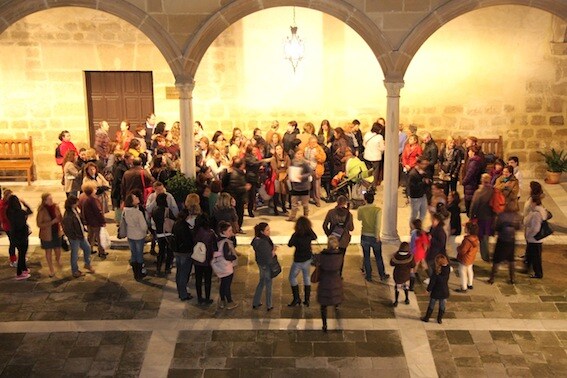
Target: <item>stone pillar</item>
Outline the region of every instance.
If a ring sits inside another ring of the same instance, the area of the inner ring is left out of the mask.
[[[382,231],[382,240],[386,243],[395,243],[399,242],[399,237],[397,229],[398,189],[399,161],[398,151],[399,145],[398,130],[399,120],[399,112],[400,106],[399,102],[401,89],[404,85],[404,81],[389,81],[385,80],[384,84],[387,90],[386,132],[385,151],[383,158],[384,164],[384,179],[383,183],[384,187],[383,204]]]
[[[194,88],[195,82],[192,80],[177,81],[176,86],[179,92],[180,106],[180,142],[181,164],[181,172],[190,177],[196,177],[195,141],[194,138],[194,121],[192,105],[192,93]]]

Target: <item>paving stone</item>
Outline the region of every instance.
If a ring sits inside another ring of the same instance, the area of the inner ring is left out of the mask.
[[[193,342],[191,343],[180,343],[176,344],[174,354],[174,358],[185,358],[200,357],[204,355],[205,349],[205,342]]]
[[[338,369],[346,368],[355,370],[366,369],[373,369],[372,359],[367,357],[342,357],[340,358],[328,358],[329,367],[340,368]],[[343,374],[341,371],[341,375]]]
[[[403,356],[403,350],[402,346],[400,342],[391,341],[383,343],[375,342],[355,342],[356,351],[356,355],[360,357],[392,357]]]
[[[91,366],[94,361],[92,357],[79,357],[77,358],[68,358],[65,362],[63,369],[65,373],[74,374],[83,374],[89,371]]]
[[[201,378],[203,375],[203,370],[199,369],[170,369],[168,373],[168,378]]]
[[[256,331],[241,330],[239,331],[212,331],[212,341],[256,341]]]
[[[271,357],[273,352],[271,344],[266,342],[233,342],[233,357]]]
[[[279,341],[274,342],[274,350],[273,355],[276,357],[302,357],[313,356],[313,347],[312,343],[308,342],[301,342]]]
[[[356,352],[355,343],[349,342],[327,342],[325,343],[314,343],[314,355],[322,357],[352,357],[356,356]]]
[[[298,369],[292,368],[294,369],[279,369],[272,372],[272,378],[319,378],[323,377],[334,378],[338,378],[339,374],[338,370],[334,369]]]
[[[471,335],[468,331],[448,330],[446,331],[445,331],[448,342],[452,345],[471,345],[473,344],[473,340]]]

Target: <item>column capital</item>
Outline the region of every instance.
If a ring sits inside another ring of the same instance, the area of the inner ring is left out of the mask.
[[[175,87],[178,89],[179,93],[179,98],[182,99],[187,99],[192,97],[192,93],[195,86],[195,81],[191,78],[178,78],[175,83]]]
[[[400,97],[400,92],[401,90],[404,86],[404,82],[403,80],[399,80],[395,81],[384,80],[384,84],[387,90],[387,96],[390,97]]]

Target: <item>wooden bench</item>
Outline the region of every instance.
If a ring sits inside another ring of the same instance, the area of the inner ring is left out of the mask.
[[[29,186],[33,178],[33,155],[32,138],[30,137],[27,139],[0,139],[0,170],[10,173],[2,177],[12,179],[26,178]],[[25,174],[13,174],[17,172],[25,172]]]

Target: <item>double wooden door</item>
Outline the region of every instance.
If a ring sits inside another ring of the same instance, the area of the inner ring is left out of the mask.
[[[154,112],[153,86],[153,79],[152,72],[128,71],[85,71],[89,124],[89,130],[91,146],[94,142],[94,136],[100,122],[104,120],[108,122],[110,126],[109,134],[112,140],[119,129],[121,121],[126,120],[130,122],[130,129],[133,133],[137,125],[145,123],[147,114]]]

